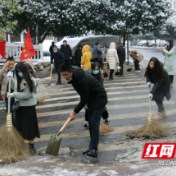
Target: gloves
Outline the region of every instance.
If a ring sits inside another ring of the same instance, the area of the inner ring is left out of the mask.
[[[52,63],[51,65],[52,69],[54,66]]]
[[[83,68],[83,65],[81,65],[81,68]]]
[[[151,82],[147,82],[146,85],[149,89],[151,85]]]
[[[152,98],[151,99],[153,98],[153,94],[150,93],[148,96],[148,98]]]
[[[7,77],[13,77],[13,72],[9,71],[7,74]]]
[[[7,98],[10,97],[12,98],[13,97],[13,93],[8,93],[7,91]]]

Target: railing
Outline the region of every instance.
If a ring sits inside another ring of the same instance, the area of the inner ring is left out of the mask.
[[[15,60],[20,60],[21,51],[22,51],[23,44],[10,43],[6,43],[6,58],[10,56],[13,56]],[[37,44],[39,45],[34,45],[34,47],[36,54],[35,56],[31,57],[31,59],[43,59],[43,45],[41,44]],[[2,59],[1,55],[0,54],[0,59]]]

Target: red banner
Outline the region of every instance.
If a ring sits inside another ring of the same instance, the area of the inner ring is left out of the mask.
[[[6,53],[5,52],[5,47],[6,41],[4,40],[2,41],[0,41],[0,56],[1,54],[2,58],[5,58]]]
[[[25,60],[31,57],[36,55],[32,42],[30,35],[30,33],[28,29],[24,44],[23,48],[21,53],[20,60],[21,61]]]

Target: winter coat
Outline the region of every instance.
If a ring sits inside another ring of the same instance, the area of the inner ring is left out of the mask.
[[[53,64],[53,60],[54,58],[55,67],[59,67],[60,65],[64,63],[64,57],[63,53],[59,50],[55,53],[53,52],[51,55],[51,64]]]
[[[81,65],[83,65],[83,69],[89,69],[91,66],[91,61],[92,55],[91,54],[89,45],[85,45],[83,48],[83,56],[81,61]]]
[[[165,48],[163,51],[164,57],[165,55],[164,62],[164,68],[168,73],[170,75],[174,75],[174,61],[175,57],[176,47],[175,46],[169,51],[168,52]]]
[[[70,60],[72,57],[72,53],[71,49],[69,45],[63,46],[65,45],[61,45],[61,50],[60,48],[61,51],[64,55],[65,60]]]
[[[123,63],[125,60],[125,48],[122,46],[120,46],[117,48],[117,52],[120,63]]]
[[[54,53],[53,52],[53,49],[54,45],[51,45],[49,49],[50,54]]]
[[[136,50],[132,50],[130,55],[133,59],[134,63],[136,59],[137,60],[139,61],[139,62],[143,60],[144,56],[139,52]]]
[[[150,76],[146,78],[146,81],[149,82],[153,83],[154,85],[151,91],[151,94],[153,94],[153,100],[157,100],[162,101],[164,100],[164,95],[167,99],[168,101],[171,97],[170,90],[170,81],[169,76],[166,70],[164,69],[163,68],[164,74],[164,80],[162,81],[155,82],[153,79],[153,74],[154,74],[151,70],[150,75]]]
[[[93,55],[93,59],[101,59],[102,57],[102,52],[99,46],[95,45],[92,53]]]
[[[25,81],[25,80],[22,81],[20,85],[20,92],[17,91],[17,79],[16,81],[13,77],[12,80],[12,87],[14,90],[13,95],[16,101],[20,101],[20,104],[19,104],[21,107],[26,106],[24,107],[29,106],[33,106],[37,104],[37,97],[38,99],[37,92],[37,84],[34,78],[32,76],[31,78],[34,84],[34,90],[31,94],[29,87]]]
[[[100,69],[100,80],[98,80],[103,87],[104,87],[104,79],[103,70]],[[92,73],[92,68],[91,68],[87,70],[84,70],[91,75],[93,76]]]
[[[75,52],[75,62],[76,64],[80,64],[81,62],[82,52],[83,51],[78,48]]]
[[[87,73],[83,70],[79,68],[73,68],[73,72],[72,81],[69,82],[69,84],[71,84],[80,96],[80,101],[74,110],[75,113],[79,113],[80,110],[87,104],[90,111],[92,111],[98,108],[104,107],[107,103],[107,95],[105,90],[103,87],[94,77]]]
[[[117,52],[115,48],[115,46],[116,48],[115,43],[111,43],[109,49],[108,48],[106,58],[110,68],[111,69],[115,70],[116,69],[116,65],[119,61],[117,54]]]
[[[8,70],[6,69],[1,69],[0,72],[0,76],[1,86],[1,90],[0,94],[2,95],[3,99],[5,99],[6,94],[8,91],[8,81],[7,76]],[[14,71],[13,72],[14,74]]]

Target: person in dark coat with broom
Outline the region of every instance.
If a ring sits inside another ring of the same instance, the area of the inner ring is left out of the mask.
[[[158,112],[154,118],[157,119],[161,119],[164,117],[166,117],[166,113],[163,103],[164,98],[165,96],[168,101],[171,97],[170,90],[170,81],[169,76],[167,72],[163,67],[163,65],[157,58],[153,57],[152,57],[149,62],[148,66],[146,69],[145,75],[147,84],[148,87],[150,88],[152,84],[154,84],[152,88],[148,97],[155,101],[158,107]]]
[[[84,71],[88,73],[97,79],[101,84],[104,88],[104,80],[103,71],[102,71],[98,62],[94,62],[91,64],[91,68],[87,70]],[[103,118],[105,122],[109,122],[110,120],[109,114],[107,110],[107,109],[106,105],[105,108],[103,112],[102,117]],[[89,113],[87,107],[85,107],[85,121],[84,126],[87,127],[89,126]]]
[[[36,137],[40,138],[40,134],[38,124],[37,116],[35,107],[37,103],[37,93],[36,86],[37,88],[36,82],[33,77],[31,77],[26,65],[27,64],[22,63],[18,63],[15,68],[15,71],[17,80],[16,81],[13,77],[13,73],[12,72],[8,72],[7,77],[12,77],[12,87],[14,91],[13,93],[7,93],[7,96],[14,97],[16,101],[19,101],[19,107],[15,112],[15,117],[16,129],[19,131],[23,138],[29,141],[29,151],[32,155],[36,153],[36,151],[34,147],[34,138]]]
[[[107,103],[107,95],[105,90],[103,86],[93,77],[79,68],[73,68],[71,65],[65,64],[61,66],[61,73],[63,77],[67,80],[68,84],[71,84],[80,96],[80,101],[73,111],[69,116],[73,121],[76,117],[76,113],[77,115],[85,105],[87,105],[89,110],[89,123],[90,139],[91,137],[89,146],[87,150],[83,152],[83,155],[87,155],[87,156],[96,158],[97,157],[97,153],[99,140],[99,129],[101,116],[103,112],[104,108]]]

